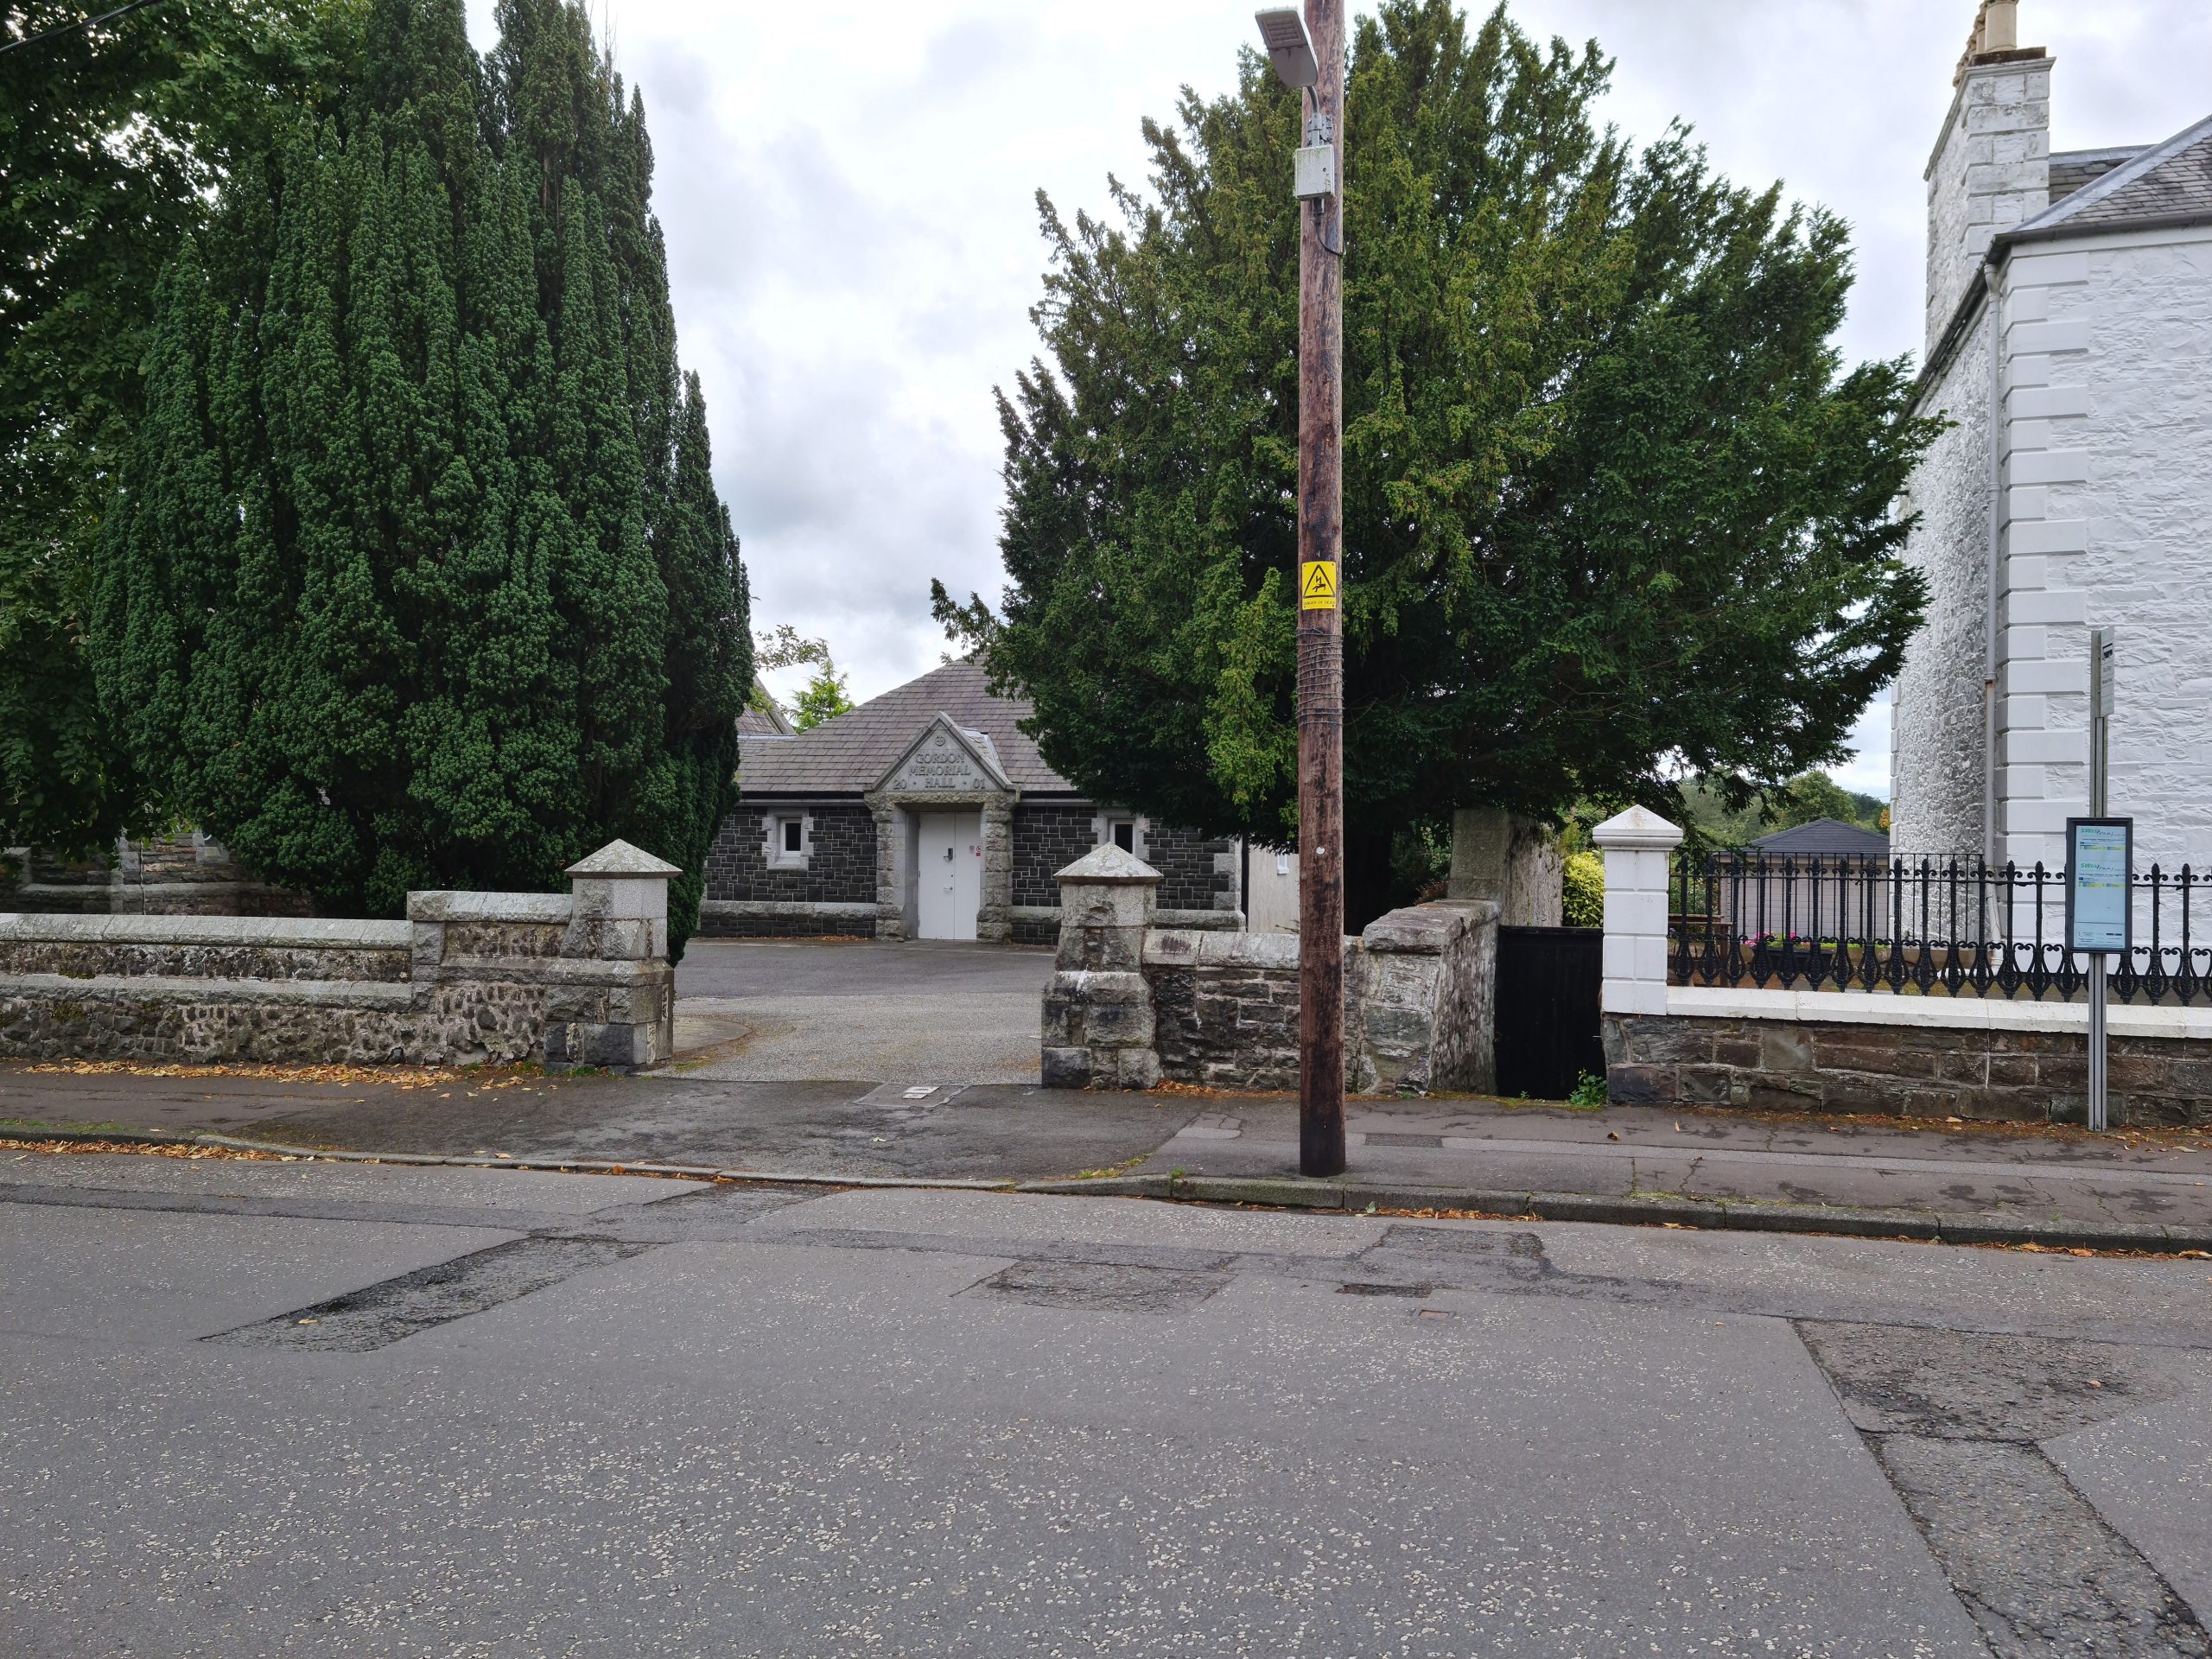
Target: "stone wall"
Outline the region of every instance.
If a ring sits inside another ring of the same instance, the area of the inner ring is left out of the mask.
[[[1157,902],[1160,910],[1230,912],[1238,910],[1238,862],[1235,841],[1159,825],[1150,821],[1146,827],[1143,856],[1146,862],[1160,872],[1161,879]]]
[[[700,931],[706,937],[745,938],[874,937],[877,922],[876,819],[865,804],[848,802],[743,804],[726,817],[709,851]],[[804,867],[772,866],[767,848],[770,819],[801,812],[807,821]]]
[[[1705,1105],[1769,1110],[2029,1122],[2083,1122],[2087,1113],[2087,1029],[2034,1028],[2028,1022],[1944,1026],[1672,1014],[1663,1017],[1607,1016],[1604,1024],[1611,1101],[1618,1104]],[[2212,1018],[2205,1019],[2202,1035],[2122,1034],[2131,1010],[2120,1008],[2109,1042],[2109,1115],[2114,1127],[2212,1126]],[[1831,993],[1840,1005],[1883,1000]],[[2052,1005],[2046,1012],[2065,1020],[2069,1008]],[[1838,1014],[1866,1010],[1839,1006]]]
[[[1496,912],[1494,906],[1422,906],[1387,914],[1345,944],[1346,1085],[1354,1092],[1487,1092],[1494,1084]],[[1224,1088],[1295,1089],[1300,1077],[1300,941],[1293,937],[1156,929],[1146,937],[1142,970],[1153,996],[1160,1075],[1169,1081]]]
[[[1929,589],[1925,624],[1913,638],[1892,695],[1891,845],[1917,855],[1978,855],[1984,850],[1986,639],[1990,325],[1985,318],[1967,337],[1924,395],[1923,412],[1951,423],[1927,453],[1910,485],[1904,510],[1918,518],[1905,547],[1905,560],[1923,575]]]
[[[175,836],[141,841],[121,840],[108,857],[80,862],[57,861],[37,849],[13,849],[0,860],[18,873],[12,883],[0,875],[0,903],[10,912],[98,915],[169,915],[309,917],[315,912],[310,895],[270,887],[251,878],[220,844],[189,830]]]
[[[1062,873],[1063,904],[1057,971],[1045,995],[1043,1077],[1048,1087],[1148,1087],[1158,1079],[1213,1087],[1273,1090],[1296,1088],[1299,1078],[1300,943],[1295,938],[1151,925],[1160,876],[1144,862],[1113,847],[1099,848]],[[1354,1092],[1484,1092],[1493,1086],[1497,906],[1482,902],[1418,906],[1382,917],[1345,946],[1346,1083]]]
[[[1097,843],[1098,810],[1089,802],[1024,802],[1016,806],[1014,817],[1013,904],[1020,909],[1057,909],[1060,899],[1057,872],[1085,856]],[[1027,942],[1052,943],[1057,937],[1057,920],[1051,925],[1049,936]]]
[[[665,923],[666,868],[620,843],[575,868],[570,894],[410,893],[406,921],[0,913],[0,1058],[174,1061],[456,1065],[524,1062],[631,1068],[663,1063],[672,1054],[674,991]]]
[[[857,801],[806,804],[767,803],[739,806],[724,822],[708,855],[706,897],[714,900],[873,904],[876,899],[875,826],[872,814]],[[766,857],[767,819],[802,812],[808,821],[804,867],[771,867]]]

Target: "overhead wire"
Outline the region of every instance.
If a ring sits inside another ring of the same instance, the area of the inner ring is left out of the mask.
[[[162,3],[163,0],[129,0],[129,3],[101,15],[60,25],[21,39],[0,44],[0,56],[80,30],[95,29],[151,5]]]

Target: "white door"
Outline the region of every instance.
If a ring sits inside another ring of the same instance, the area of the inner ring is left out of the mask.
[[[920,814],[918,884],[918,931],[925,939],[976,940],[983,861],[981,812],[945,812]]]

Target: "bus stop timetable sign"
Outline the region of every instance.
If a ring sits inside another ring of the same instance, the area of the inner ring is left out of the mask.
[[[2067,830],[2069,857],[2067,918],[2069,949],[2077,955],[2118,955],[2132,950],[2133,819],[2069,819]]]

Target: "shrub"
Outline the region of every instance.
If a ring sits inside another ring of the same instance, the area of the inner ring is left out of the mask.
[[[1604,919],[1605,866],[1601,854],[1586,850],[1572,853],[1565,859],[1563,879],[1563,924],[1572,927],[1602,927]]]

